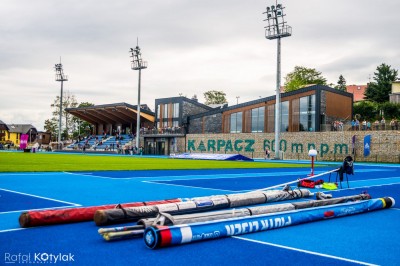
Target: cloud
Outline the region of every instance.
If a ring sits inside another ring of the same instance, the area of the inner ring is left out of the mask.
[[[236,95],[243,102],[274,95],[276,83],[276,41],[266,40],[264,35],[265,17],[262,12],[276,1],[209,0],[197,1],[175,0],[121,0],[112,2],[88,0],[55,1],[45,0],[3,0],[0,15],[2,22],[0,26],[0,85],[3,99],[0,106],[0,119],[7,123],[23,123],[31,121],[39,129],[43,129],[43,122],[51,116],[50,105],[60,92],[60,84],[54,80],[54,64],[59,62],[61,56],[65,72],[70,78],[64,85],[80,102],[91,102],[97,104],[123,102],[137,104],[137,71],[130,70],[129,48],[134,47],[138,37],[144,60],[148,61],[148,68],[142,71],[142,102],[154,108],[154,99],[176,96],[181,93],[190,97],[196,94],[201,102],[205,91],[213,89],[224,90],[230,104],[236,104]],[[400,6],[397,0],[378,1],[362,0],[344,1],[288,0],[284,3],[287,23],[293,27],[293,36],[282,39],[282,79],[297,65],[316,68],[332,83],[336,83],[339,75],[344,74],[348,84],[366,84],[378,65],[385,62],[398,70],[400,66],[400,59],[398,46],[400,35],[396,33],[395,26],[400,24],[398,12]]]

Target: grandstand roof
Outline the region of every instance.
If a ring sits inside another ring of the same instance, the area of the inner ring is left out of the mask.
[[[136,121],[137,113],[137,107],[123,102],[121,103],[108,104],[102,105],[98,105],[86,107],[70,108],[65,109],[68,113],[72,114],[77,117],[92,124],[116,124],[114,123],[128,124],[132,123]],[[140,117],[145,119],[153,123],[155,119],[155,114],[145,105],[141,105],[140,112]]]

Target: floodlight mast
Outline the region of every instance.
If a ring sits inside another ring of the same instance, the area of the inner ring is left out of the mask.
[[[268,24],[265,28],[265,35],[266,39],[270,40],[277,39],[277,69],[276,92],[275,115],[275,159],[280,159],[280,143],[279,143],[281,124],[280,100],[280,96],[281,64],[281,38],[291,36],[292,30],[291,26],[288,26],[284,20],[284,16],[285,16],[283,12],[284,8],[281,4],[276,4],[276,6],[266,7],[267,11],[262,14],[267,14],[267,18],[263,20],[268,22]]]
[[[60,62],[59,64],[55,64],[55,69],[56,73],[55,80],[61,82],[60,102],[59,115],[59,125],[58,138],[58,142],[57,147],[59,144],[61,148],[61,140],[62,122],[62,110],[63,92],[63,83],[64,81],[68,81],[68,77],[63,72],[63,67],[61,63],[61,59],[60,57]]]
[[[140,49],[137,41],[137,46],[134,48],[136,49],[130,48],[131,58],[132,58],[131,65],[131,69],[133,70],[137,70],[139,71],[138,80],[138,94],[137,113],[137,117],[136,138],[136,148],[138,152],[140,148],[139,142],[140,138],[140,108],[141,88],[141,70],[147,68],[147,62],[142,60],[141,55]]]

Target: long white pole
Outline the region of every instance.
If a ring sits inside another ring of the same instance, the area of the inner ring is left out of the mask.
[[[280,159],[280,139],[280,125],[281,127],[280,118],[281,118],[280,111],[280,92],[281,66],[281,39],[279,36],[277,39],[277,74],[276,89],[276,93],[275,114],[275,159]]]
[[[136,147],[138,152],[139,152],[140,144],[139,146],[140,132],[140,107],[141,89],[141,69],[139,68],[138,86],[138,96],[137,113],[137,121],[136,138]]]

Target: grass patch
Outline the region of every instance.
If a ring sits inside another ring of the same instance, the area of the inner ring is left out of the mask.
[[[106,156],[102,155],[43,153],[4,152],[0,152],[0,172],[41,172],[64,171],[90,171],[113,170],[166,170],[189,169],[230,169],[235,168],[239,169],[258,168],[290,168],[309,167],[309,165],[293,164],[274,162],[265,163],[261,162],[225,161],[199,160],[171,159],[167,158],[150,158],[131,156]]]

